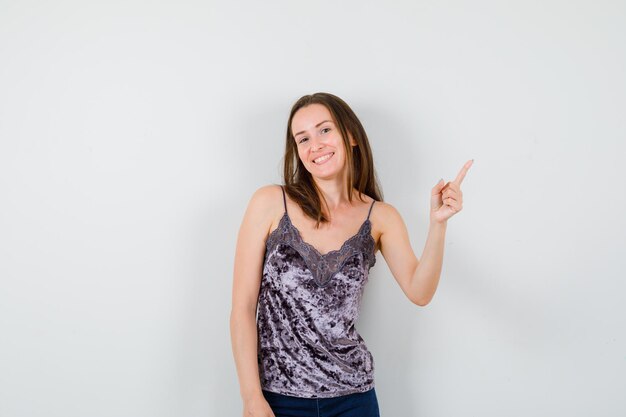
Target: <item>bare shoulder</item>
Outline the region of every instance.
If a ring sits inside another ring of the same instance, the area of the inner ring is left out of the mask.
[[[264,230],[264,234],[268,234],[274,223],[274,221],[281,209],[282,205],[282,193],[281,186],[276,184],[269,184],[260,187],[253,193],[248,204],[246,215],[257,227]]]
[[[281,186],[277,184],[267,184],[269,185],[264,185],[255,190],[251,198],[251,202],[258,208],[262,208],[271,209],[271,207],[276,205],[276,197],[280,197],[280,201],[282,201],[282,195]]]
[[[392,205],[388,203],[380,204],[377,217],[379,233],[378,238],[378,248],[384,257],[392,272],[399,281],[404,290],[406,290],[406,279],[401,277],[410,276],[406,265],[417,265],[418,261],[413,252],[410,241],[410,237],[406,225],[402,216],[398,210]]]
[[[372,217],[372,222],[377,224],[380,232],[382,233],[392,225],[402,221],[402,217],[398,210],[391,204],[386,202],[381,201],[377,201],[374,206],[371,217]]]
[[[375,241],[377,250],[382,250],[383,236],[386,232],[388,235],[390,230],[397,230],[398,224],[403,224],[401,216],[397,209],[392,205],[386,202],[380,201],[376,201],[372,209],[370,218],[372,223],[372,234]]]

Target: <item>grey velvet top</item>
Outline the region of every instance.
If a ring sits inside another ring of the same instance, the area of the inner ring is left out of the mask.
[[[258,363],[262,389],[285,395],[307,398],[326,398],[366,391],[374,387],[374,359],[355,327],[364,288],[367,282],[369,270],[375,263],[375,242],[371,234],[370,214],[375,201],[371,205],[367,217],[357,233],[344,242],[340,249],[322,255],[311,245],[303,241],[297,228],[292,224],[287,212],[285,192],[283,187],[285,212],[277,228],[268,236],[258,303],[257,329],[258,333]]]

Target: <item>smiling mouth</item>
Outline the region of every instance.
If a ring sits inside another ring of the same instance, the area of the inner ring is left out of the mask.
[[[318,164],[322,164],[329,160],[334,154],[334,152],[332,152],[330,153],[325,155],[317,158],[312,161],[314,163],[320,165]]]

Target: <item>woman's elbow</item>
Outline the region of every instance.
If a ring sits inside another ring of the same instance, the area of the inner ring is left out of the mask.
[[[414,298],[410,301],[414,304],[421,307],[424,307],[430,303],[431,299]]]

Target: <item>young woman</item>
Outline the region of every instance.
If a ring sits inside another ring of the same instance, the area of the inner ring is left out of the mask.
[[[380,416],[374,384],[374,359],[354,326],[369,270],[376,262],[376,254],[379,249],[395,279],[410,301],[419,306],[426,306],[433,297],[440,277],[447,220],[462,209],[461,183],[474,160],[466,163],[454,181],[437,183],[431,191],[430,228],[422,257],[419,261],[413,252],[405,225],[398,211],[383,200],[376,176],[368,138],[358,118],[345,102],[332,94],[318,93],[301,97],[293,106],[288,121],[284,162],[284,185],[269,185],[259,188],[250,199],[238,236],[235,259],[230,329],[245,417],[318,416],[323,417]]]

